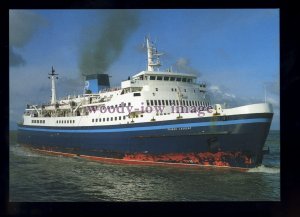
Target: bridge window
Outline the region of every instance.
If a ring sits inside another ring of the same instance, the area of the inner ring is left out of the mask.
[[[187,79],[187,82],[190,83],[191,83],[191,79]]]
[[[162,80],[162,76],[157,76],[157,80]]]
[[[170,77],[170,81],[175,81],[175,77]]]
[[[164,77],[164,81],[169,81],[169,77],[165,76],[167,77]]]
[[[182,82],[186,82],[186,78],[182,78]]]
[[[155,76],[150,76],[150,80],[155,80]]]
[[[177,77],[176,80],[177,81],[181,81],[181,77]]]

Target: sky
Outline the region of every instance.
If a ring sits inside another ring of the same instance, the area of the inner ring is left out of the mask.
[[[266,100],[272,104],[274,109],[274,116],[271,129],[279,129],[280,118],[279,79],[279,9],[135,9],[131,10],[117,9],[101,9],[99,10],[9,10],[9,65],[10,129],[16,129],[16,123],[21,120],[26,104],[34,104],[50,102],[51,96],[51,83],[48,76],[53,65],[59,76],[57,83],[57,98],[75,94],[82,94],[84,89],[83,75],[91,73],[109,73],[111,86],[119,86],[121,81],[141,71],[146,69],[146,53],[143,45],[145,36],[150,36],[151,40],[155,42],[158,49],[164,53],[161,59],[162,64],[161,71],[171,67],[174,71],[198,74],[200,81],[206,81],[208,92],[213,103],[225,103],[229,107],[264,102],[266,93]]]

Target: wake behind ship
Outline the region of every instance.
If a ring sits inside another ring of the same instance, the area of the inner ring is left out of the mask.
[[[127,80],[122,82],[120,87],[111,88],[108,74],[95,74],[86,76],[85,94],[57,99],[55,81],[58,77],[53,68],[49,75],[52,85],[51,103],[39,105],[27,105],[23,117],[22,123],[18,124],[18,143],[43,152],[94,159],[112,162],[127,163],[143,163],[185,165],[205,165],[250,168],[261,165],[264,153],[263,149],[273,116],[272,105],[268,103],[260,103],[231,108],[224,108],[219,104],[212,105],[206,91],[206,84],[202,82],[198,83],[196,75],[177,72],[170,70],[160,71],[161,64],[159,59],[162,54],[158,53],[152,42],[146,37],[147,55],[148,59],[147,70],[139,72]]]

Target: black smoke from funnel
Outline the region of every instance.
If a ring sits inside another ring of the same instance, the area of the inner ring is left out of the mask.
[[[36,33],[40,28],[45,27],[49,25],[48,21],[42,16],[33,11],[29,10],[9,10],[9,67],[17,67],[22,66],[26,64],[26,62],[22,55],[17,52],[16,49],[21,48],[27,45]]]
[[[120,55],[128,38],[139,25],[139,15],[138,11],[134,10],[113,10],[109,15],[105,23],[99,21],[99,25],[95,26],[92,26],[93,30],[100,28],[100,31],[95,33],[96,37],[93,41],[92,39],[83,45],[81,52],[80,61],[80,71],[82,75],[96,74],[107,73],[107,70],[110,66]],[[88,35],[89,38],[94,36]],[[91,32],[87,30],[86,33]]]

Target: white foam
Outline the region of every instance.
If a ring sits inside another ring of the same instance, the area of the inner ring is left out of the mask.
[[[267,167],[263,165],[260,166],[255,168],[253,168],[248,170],[248,172],[261,173],[271,173],[273,174],[280,173],[280,168],[271,167]]]

